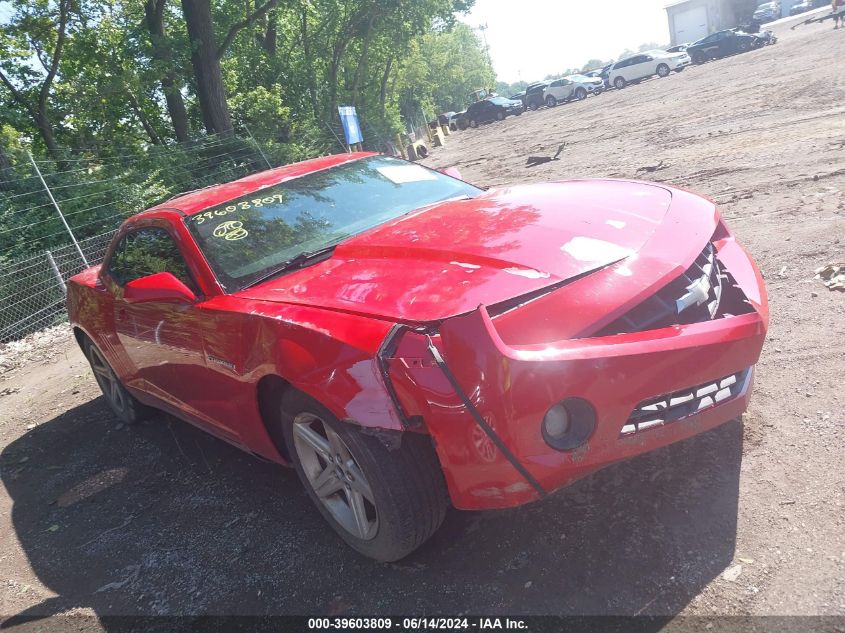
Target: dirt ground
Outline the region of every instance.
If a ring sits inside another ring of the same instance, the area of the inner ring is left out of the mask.
[[[702,436],[606,469],[537,504],[509,511],[480,513],[450,512],[442,529],[423,548],[398,564],[375,564],[342,545],[311,506],[293,472],[263,463],[165,415],[130,430],[117,424],[107,409],[83,358],[63,327],[21,346],[0,349],[0,464],[4,489],[0,499],[0,613],[5,617],[57,614],[505,614],[845,614],[845,353],[845,293],[829,291],[813,277],[815,268],[845,256],[845,33],[829,23],[779,31],[779,44],[588,99],[455,134],[426,163],[433,166],[458,165],[467,180],[483,185],[588,177],[648,178],[689,188],[712,197],[765,272],[771,303],[771,332],[758,367],[752,405],[745,416]],[[566,141],[560,160],[529,169],[527,155],[550,155]]]

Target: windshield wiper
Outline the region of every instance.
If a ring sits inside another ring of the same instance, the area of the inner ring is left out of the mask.
[[[275,268],[246,285],[244,289],[251,288],[272,278],[292,270],[300,269],[306,266],[328,258],[333,252],[337,245],[336,242],[316,250],[310,251],[304,251],[285,261]]]

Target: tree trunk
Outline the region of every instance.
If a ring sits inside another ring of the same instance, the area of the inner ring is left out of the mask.
[[[140,122],[145,131],[154,145],[161,145],[162,142],[160,137],[146,115],[137,99],[131,91],[126,89],[130,106],[131,106],[133,112]]]
[[[307,15],[307,6],[304,2],[301,8],[301,31],[303,52],[305,60],[309,95],[313,114],[319,116],[318,110],[314,69],[313,68],[313,63],[309,41],[309,37]]]
[[[393,62],[393,57],[390,57],[385,67],[381,80],[379,98],[381,116],[386,115],[385,111],[387,91],[387,86]]]
[[[34,114],[34,120],[50,155],[56,163],[59,170],[64,170],[68,168],[67,162],[63,160],[61,150],[56,140],[51,122],[46,114],[38,109]]]
[[[357,105],[358,92],[363,76],[366,71],[369,46],[372,38],[372,32],[377,13],[373,8],[369,16],[365,33],[361,55],[356,70],[351,91],[351,105]]]
[[[190,130],[187,112],[181,92],[179,83],[173,70],[172,56],[166,39],[163,16],[166,0],[146,0],[145,7],[146,24],[149,32],[152,45],[152,57],[163,65],[163,73],[160,81],[173,127],[175,136],[178,143],[188,141],[190,137]]]
[[[205,128],[209,133],[232,134],[233,128],[227,102],[226,95],[214,32],[214,26],[211,13],[210,0],[181,0],[182,6],[192,50],[191,59],[197,86],[197,94]]]

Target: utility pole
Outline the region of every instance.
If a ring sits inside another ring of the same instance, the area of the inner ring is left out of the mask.
[[[489,28],[487,22],[476,27],[475,26],[475,30],[480,30],[484,44],[484,48],[488,63],[488,64],[492,70],[492,63],[490,55],[488,42],[486,36],[486,30]]]

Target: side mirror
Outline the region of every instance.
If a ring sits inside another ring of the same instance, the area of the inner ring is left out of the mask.
[[[444,174],[450,176],[459,180],[463,180],[462,176],[459,170],[455,167],[448,167],[438,170]]]
[[[167,272],[161,272],[136,279],[127,283],[124,289],[124,299],[129,303],[159,302],[182,303],[192,303],[196,301],[197,297],[195,293],[171,273]]]

